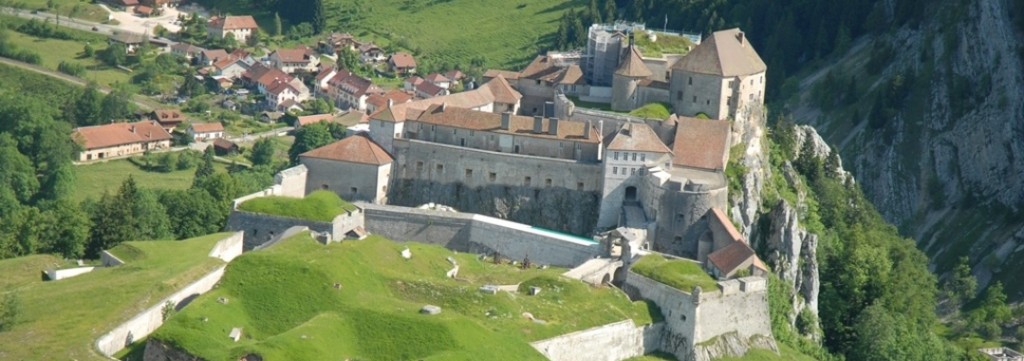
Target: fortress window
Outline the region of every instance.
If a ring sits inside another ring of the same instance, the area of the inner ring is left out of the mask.
[[[732,102],[732,98],[733,97],[729,96],[727,98],[727,104],[730,104],[731,105],[733,101]]]
[[[520,145],[515,145],[514,148],[514,153],[518,154],[519,152],[520,154]]]
[[[754,80],[752,77],[750,80],[750,84],[753,85],[754,85]]]
[[[545,181],[545,186],[547,187],[551,187],[552,185],[552,180],[551,178],[547,178]]]
[[[710,99],[709,99],[707,100],[706,101],[706,105],[710,105]]]
[[[496,173],[492,172],[490,172],[489,175],[489,180],[492,182],[496,181]]]
[[[466,139],[464,138],[460,138],[460,146],[461,146],[465,147],[466,145]]]
[[[681,101],[683,97],[683,92],[681,91],[677,91],[677,100],[679,100]]]
[[[640,155],[640,159],[642,162],[645,161],[646,155],[645,153],[641,153]]]
[[[443,172],[444,168],[443,164],[437,164],[436,166],[436,170],[439,172]]]
[[[697,101],[697,97],[695,96],[693,96],[693,103],[696,103]]]
[[[453,129],[453,135],[457,135],[457,129]]]
[[[750,100],[752,101],[754,99],[754,95],[752,92],[749,96]]]
[[[618,160],[619,158],[619,152],[614,152],[614,160]]]
[[[675,221],[676,223],[683,222],[684,218],[684,214],[682,213],[677,213]]]
[[[617,172],[618,168],[617,167],[613,167],[613,174],[617,174]]]
[[[417,161],[416,166],[416,170],[418,171],[422,171],[423,167],[423,162],[421,161]]]
[[[525,177],[524,178],[524,186],[530,186],[531,182],[531,177],[527,176]]]
[[[693,83],[693,78],[691,77],[689,77],[688,81],[688,85],[692,85]]]
[[[632,160],[635,161],[637,160],[637,153],[635,152],[633,153],[632,154]]]
[[[681,236],[677,236],[674,238],[674,242],[677,243],[682,243],[682,238]]]
[[[579,191],[583,191],[584,189],[584,183],[582,182],[578,182],[577,185],[577,190]]]
[[[471,169],[465,169],[465,177],[467,178],[471,178],[473,174],[473,170]]]
[[[631,168],[630,170],[630,174],[633,175],[637,174],[636,173],[636,168]]]
[[[357,187],[352,187],[351,186],[350,191],[352,194],[356,194],[358,190]]]

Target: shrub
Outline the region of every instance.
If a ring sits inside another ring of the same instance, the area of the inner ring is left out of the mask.
[[[7,293],[0,302],[0,332],[10,330],[16,323],[20,313],[20,301],[18,297],[15,293]]]
[[[82,64],[74,62],[61,61],[58,67],[58,71],[73,76],[80,77],[85,74],[86,68]]]

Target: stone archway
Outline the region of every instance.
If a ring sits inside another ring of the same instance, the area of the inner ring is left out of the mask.
[[[637,199],[637,188],[634,186],[629,186],[625,188],[625,191],[624,202],[635,202]]]

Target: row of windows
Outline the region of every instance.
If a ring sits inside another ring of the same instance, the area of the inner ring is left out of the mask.
[[[641,162],[646,161],[646,153],[628,152],[623,152],[622,156],[623,156],[622,160],[628,161],[631,153],[632,155],[632,161],[637,161],[638,155],[639,153],[639,158]],[[614,160],[619,160],[620,152],[615,151],[613,157]]]
[[[622,173],[621,171],[622,176],[627,174],[626,172],[628,168],[629,170],[629,175],[633,175],[637,174],[637,170],[639,169],[639,175],[643,175],[645,171],[644,168],[632,168],[622,167]],[[619,174],[619,167],[613,167],[613,174]]]
[[[465,179],[471,179],[474,174],[474,169],[465,168]],[[497,181],[497,172],[488,172],[488,179],[491,183]],[[526,175],[523,182],[523,186],[530,186],[532,182],[532,177]],[[423,161],[417,161],[416,168],[417,171],[423,171]],[[546,178],[544,184],[547,187],[551,187],[554,181],[550,178]],[[436,164],[436,172],[444,172],[444,164]],[[577,182],[577,190],[584,190],[584,182]]]

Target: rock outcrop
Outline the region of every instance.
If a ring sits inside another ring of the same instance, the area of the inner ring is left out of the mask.
[[[790,316],[791,322],[795,322],[795,316],[806,307],[817,316],[818,312],[818,299],[820,284],[818,273],[817,249],[818,241],[818,236],[805,230],[800,226],[796,209],[783,200],[765,216],[769,231],[754,246],[762,256],[766,256],[766,261],[773,266],[773,271],[783,281],[791,285],[795,291],[792,298],[794,314]]]
[[[767,337],[763,337],[755,336],[748,339],[745,339],[736,333],[726,333],[708,342],[696,345],[694,350],[695,356],[695,361],[710,361],[727,357],[738,357],[744,355],[751,349],[762,349],[771,350],[777,353],[779,352],[778,347],[774,339]]]
[[[146,343],[143,359],[145,361],[203,361],[203,359],[189,354],[183,350],[174,347],[154,338],[150,338]]]

